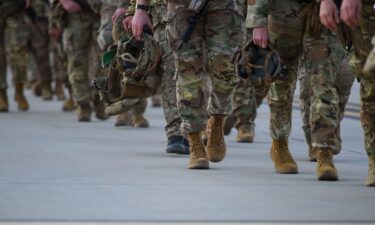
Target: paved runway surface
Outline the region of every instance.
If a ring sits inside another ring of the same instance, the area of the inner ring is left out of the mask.
[[[29,112],[18,112],[12,99],[10,113],[0,115],[0,221],[9,221],[100,222],[144,222],[151,224],[158,222],[219,222],[223,223],[246,222],[349,222],[358,223],[375,222],[375,188],[364,187],[364,182],[367,175],[367,159],[363,144],[363,132],[355,112],[351,118],[345,118],[342,124],[343,151],[335,159],[340,178],[339,182],[318,182],[315,178],[315,163],[307,162],[307,149],[302,132],[299,111],[294,109],[293,120],[293,130],[290,140],[291,150],[298,164],[300,173],[296,175],[279,175],[274,173],[273,165],[269,157],[270,139],[268,129],[268,108],[265,103],[260,107],[257,120],[255,144],[241,144],[235,142],[236,130],[226,137],[228,155],[223,162],[211,165],[211,169],[206,171],[186,170],[188,157],[165,154],[166,138],[164,132],[164,120],[161,108],[148,108],[146,115],[150,121],[151,127],[147,129],[125,128],[114,128],[114,117],[108,121],[102,122],[95,119],[90,123],[77,123],[75,113],[61,113],[61,102],[44,102],[31,96],[28,91],[31,108]]]

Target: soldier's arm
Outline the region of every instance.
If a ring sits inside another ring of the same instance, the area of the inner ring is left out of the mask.
[[[137,6],[135,12],[132,22],[132,32],[136,39],[139,40],[141,39],[143,33],[143,29],[146,25],[147,26],[151,29],[153,29],[153,25],[152,24],[149,16],[147,12],[149,10],[147,10],[149,3],[149,1],[147,0],[137,0],[136,2]]]
[[[269,38],[268,29],[268,18],[269,0],[258,0],[252,4],[248,4],[248,9],[246,21],[246,27],[249,28],[253,28],[253,38],[254,44],[258,45],[259,47],[266,48],[268,45]]]

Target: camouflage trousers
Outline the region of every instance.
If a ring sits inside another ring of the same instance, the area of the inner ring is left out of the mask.
[[[29,52],[36,59],[38,72],[42,82],[51,82],[52,76],[51,69],[49,63],[48,33],[48,24],[44,21],[36,21],[35,23],[27,16],[25,12],[20,12],[7,18],[5,24],[5,46],[7,53],[7,61],[11,68],[13,73],[13,82],[24,83],[27,81],[26,75],[27,73]],[[0,88],[7,88],[6,78],[1,78],[0,83]]]
[[[361,88],[360,92],[361,98],[361,120],[362,126],[364,130],[365,140],[365,148],[367,153],[369,157],[375,157],[375,74],[374,70],[370,71],[366,71],[369,73],[360,75],[361,81]],[[370,52],[373,47],[371,44],[371,39],[375,34],[375,13],[373,9],[373,1],[368,0],[364,2],[362,17],[360,24],[360,30],[354,31],[362,34],[363,43],[363,47],[354,46],[356,49],[356,53],[361,53],[363,54],[358,54],[361,61],[361,65],[363,66],[365,62],[366,58],[372,57],[371,56]],[[367,57],[360,57],[364,55]],[[372,64],[375,64],[373,61]]]
[[[336,36],[327,30],[324,30],[319,37],[313,37],[306,33],[303,38],[304,46],[305,67],[307,72],[307,79],[309,80],[310,88],[310,96],[311,102],[309,119],[311,134],[311,145],[315,148],[329,148],[333,149],[339,146],[337,135],[336,136],[339,122],[339,97],[338,88],[336,88],[337,75],[339,74],[340,65],[345,55],[345,51],[342,46],[337,40]]]
[[[199,132],[205,129],[208,115],[228,115],[231,111],[231,100],[234,88],[238,80],[234,70],[232,59],[234,53],[242,43],[245,30],[242,19],[233,7],[232,0],[215,1],[211,0],[207,1],[208,14],[203,18],[198,21],[197,25],[188,42],[180,45],[180,37],[188,27],[188,18],[195,13],[189,9],[186,1],[179,0],[174,3],[169,3],[168,22],[167,31],[168,39],[174,53],[177,75],[177,102],[179,114],[182,118],[181,130],[185,133]],[[208,109],[206,106],[206,98],[203,89],[204,75],[208,75],[210,80],[210,94],[208,100]]]
[[[166,122],[165,130],[167,137],[176,136],[183,136],[180,129],[182,120],[179,114],[177,106],[176,87],[176,70],[175,63],[172,51],[168,43],[166,36],[165,29],[165,25],[159,24],[154,30],[154,37],[161,47],[164,53],[162,57],[161,71],[160,72],[162,77],[161,88],[162,100],[164,115]]]
[[[68,14],[67,19],[67,26],[64,32],[63,37],[64,49],[67,54],[68,62],[68,68],[69,80],[72,86],[73,92],[73,96],[76,102],[84,102],[91,101],[91,97],[93,93],[89,85],[90,81],[98,76],[102,76],[105,72],[101,67],[101,57],[102,51],[100,51],[97,41],[97,33],[100,23],[98,15],[95,14],[89,11],[83,11],[78,13]]]
[[[270,109],[270,136],[274,139],[281,139],[288,138],[290,134],[292,125],[291,122],[293,98],[296,85],[297,76],[298,60],[302,43],[301,42],[301,38],[302,34],[299,28],[300,24],[298,16],[294,18],[279,19],[277,14],[271,16],[269,22],[270,41],[275,49],[279,54],[285,67],[285,74],[284,78],[272,82],[268,91],[268,102]]]
[[[342,146],[342,142],[340,132],[340,123],[344,116],[346,104],[347,104],[353,83],[355,78],[347,65],[349,59],[345,58],[341,61],[339,72],[334,83],[334,88],[336,89],[338,96],[338,119],[337,123],[338,125],[335,131],[335,133],[337,140],[337,146],[333,146],[335,150],[340,151]],[[311,136],[310,114],[311,102],[311,97],[312,93],[309,76],[308,78],[305,68],[302,66],[299,69],[300,98],[301,114],[303,124],[302,126],[307,144],[310,146],[312,145]],[[301,61],[300,65],[305,65]]]
[[[269,87],[265,82],[261,81],[255,81],[248,79],[241,79],[238,83],[235,88],[232,100],[233,113],[231,114],[236,118],[235,127],[238,128],[244,126],[254,129],[255,125],[255,121],[257,114],[257,109],[261,104],[263,100],[267,95]]]

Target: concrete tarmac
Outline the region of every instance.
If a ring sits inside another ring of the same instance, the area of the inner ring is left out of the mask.
[[[46,102],[36,98],[27,92],[31,107],[28,112],[18,112],[13,99],[13,91],[9,89],[10,113],[0,113],[0,221],[17,223],[22,222],[77,222],[91,222],[99,224],[112,222],[153,224],[158,223],[188,223],[192,222],[229,224],[238,223],[275,223],[284,222],[319,223],[323,222],[342,223],[375,223],[375,189],[364,186],[368,167],[363,142],[363,132],[357,115],[344,119],[342,125],[343,151],[334,159],[340,176],[338,182],[327,182],[317,181],[315,177],[316,163],[307,162],[307,150],[302,131],[299,110],[295,109],[293,113],[293,129],[290,139],[290,147],[293,155],[299,166],[299,175],[281,175],[275,173],[269,154],[271,140],[268,129],[269,111],[266,103],[261,106],[257,117],[255,143],[249,144],[235,143],[236,129],[226,138],[228,153],[223,162],[210,164],[211,169],[202,171],[187,169],[188,156],[169,155],[165,153],[166,139],[164,131],[164,118],[161,108],[148,108],[146,115],[150,122],[151,127],[146,129],[128,127],[114,128],[114,118],[103,122],[93,117],[93,121],[89,123],[78,123],[75,113],[61,112],[62,101]]]

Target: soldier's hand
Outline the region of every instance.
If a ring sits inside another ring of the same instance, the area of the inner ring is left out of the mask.
[[[125,14],[126,14],[127,10],[126,8],[118,7],[114,13],[112,17],[112,23],[115,23],[119,17]]]
[[[133,16],[128,16],[123,20],[122,24],[126,32],[131,33],[132,31],[132,24]]]
[[[74,13],[78,12],[82,10],[79,4],[71,0],[59,0],[65,10],[70,13]]]
[[[320,10],[320,14],[319,14],[322,24],[333,32],[336,32],[337,28],[337,24],[340,22],[336,5],[333,1],[334,0],[323,0],[321,1]]]
[[[362,8],[362,1],[360,0],[343,0],[340,11],[340,17],[342,21],[350,27],[352,28],[357,27],[361,16]]]
[[[257,27],[253,29],[253,40],[254,44],[262,48],[267,48],[268,44],[269,38],[268,28],[266,27]]]
[[[141,39],[143,33],[143,29],[146,25],[147,26],[152,30],[153,30],[153,26],[151,22],[150,18],[146,11],[137,9],[132,20],[132,32],[136,39],[139,40]]]
[[[63,31],[63,29],[59,28],[51,28],[50,27],[49,32],[50,37],[57,40],[62,35]]]

